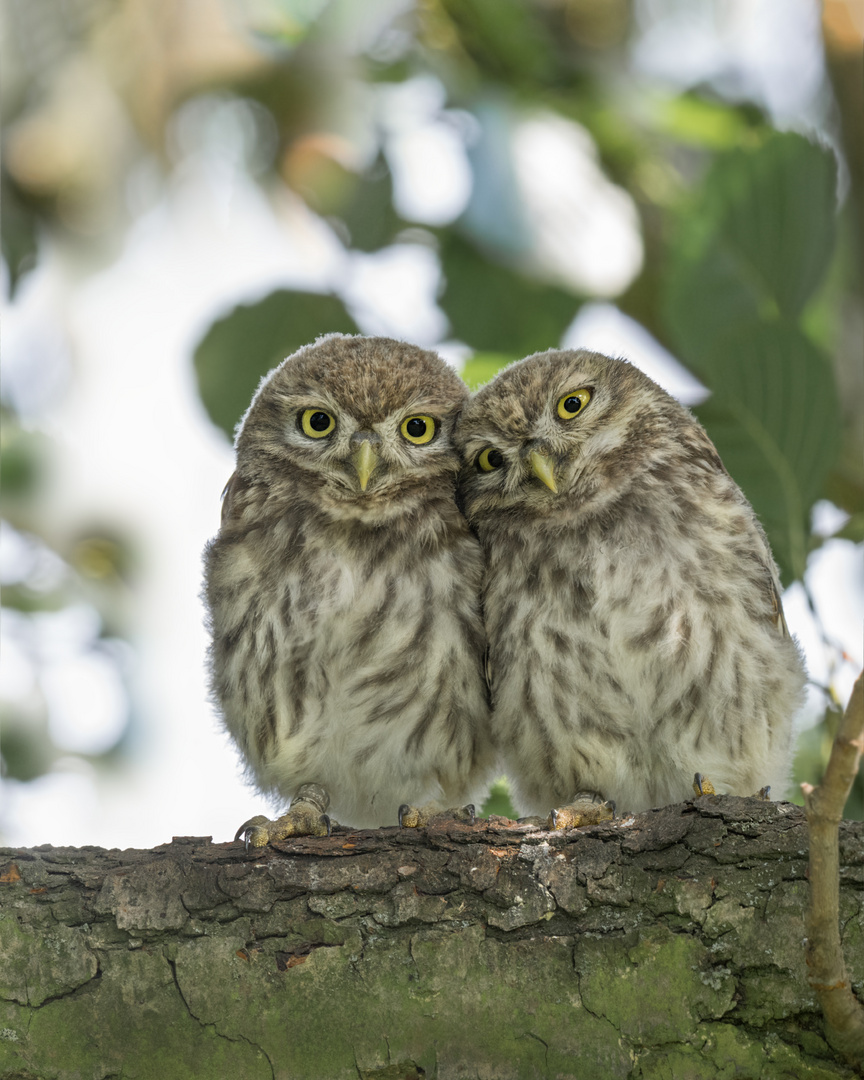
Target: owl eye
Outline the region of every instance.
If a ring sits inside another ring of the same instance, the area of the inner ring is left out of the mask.
[[[583,410],[590,400],[592,395],[590,390],[586,388],[582,388],[568,393],[558,400],[557,411],[559,417],[563,419],[571,419]]]
[[[435,433],[435,420],[427,415],[419,415],[407,418],[403,421],[400,427],[401,434],[410,442],[417,445],[427,444],[432,439]]]
[[[330,414],[320,409],[309,408],[302,412],[299,417],[299,423],[302,431],[309,437],[315,439],[322,438],[332,433],[336,425],[335,418]]]
[[[479,456],[477,460],[477,465],[480,470],[485,472],[489,472],[502,467],[504,464],[504,457],[500,450],[493,447],[487,447]]]

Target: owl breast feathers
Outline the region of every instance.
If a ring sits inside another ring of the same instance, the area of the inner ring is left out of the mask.
[[[211,628],[211,683],[215,701],[257,784],[288,800],[306,783],[320,784],[330,795],[333,815],[356,827],[396,824],[399,804],[439,798],[451,806],[483,796],[491,757],[487,694],[483,673],[484,636],[479,605],[482,553],[454,501],[459,457],[452,444],[453,425],[468,392],[456,374],[436,355],[390,339],[331,335],[289,357],[263,381],[238,431],[236,470],[226,489],[221,529],[205,553],[205,593]]]
[[[789,777],[792,716],[801,703],[804,680],[801,658],[783,620],[776,569],[762,528],[701,426],[686,409],[630,364],[585,351],[549,351],[513,364],[477,393],[464,409],[455,436],[464,458],[459,484],[459,500],[483,547],[486,565],[483,589],[495,726],[519,811],[545,814],[580,791],[593,791],[632,812],[689,798],[695,771],[708,775],[718,791],[748,795],[767,783],[783,798]]]

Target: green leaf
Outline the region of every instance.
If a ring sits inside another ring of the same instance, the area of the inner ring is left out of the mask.
[[[706,366],[711,372],[712,397],[695,411],[717,447],[727,469],[746,494],[766,530],[786,583],[803,575],[808,546],[810,508],[819,496],[840,444],[841,416],[830,363],[796,327],[785,324],[764,325],[754,324],[724,337],[705,353]]]
[[[832,155],[796,134],[773,134],[756,150],[737,150],[718,159],[680,226],[670,250],[670,266],[664,284],[664,317],[681,359],[712,389],[713,397],[697,410],[727,467],[750,499],[766,530],[786,582],[803,576],[809,542],[809,511],[821,492],[839,449],[841,420],[832,368],[798,326],[804,305],[824,279],[831,258],[835,229],[835,163]]]
[[[543,284],[483,257],[474,247],[455,235],[447,235],[441,250],[442,268],[446,282],[445,291],[439,303],[449,318],[454,336],[478,351],[518,357],[558,346],[564,333],[579,309],[581,301],[568,292]]]
[[[760,297],[747,287],[741,277],[739,265],[734,254],[718,242],[704,253],[698,262],[683,258],[676,260],[665,280],[665,321],[670,328],[680,358],[696,373],[707,379],[705,353],[716,340],[741,326],[753,324],[760,320]]]
[[[519,358],[518,356],[495,353],[476,353],[467,360],[461,372],[462,378],[472,392],[491,380],[497,372]]]
[[[16,186],[3,171],[0,181],[3,211],[0,221],[0,238],[2,238],[2,253],[8,267],[10,283],[10,297],[14,295],[18,282],[23,275],[35,267],[38,254],[37,235],[37,215],[22,199]]]
[[[340,300],[333,296],[284,290],[278,290],[256,304],[238,306],[231,313],[214,323],[195,350],[194,363],[201,398],[212,420],[231,438],[237,423],[245,412],[262,377],[286,357],[323,334],[332,332],[357,333],[357,327]]]
[[[7,500],[17,499],[24,503],[33,498],[44,477],[46,463],[51,454],[50,443],[43,434],[21,428],[16,413],[3,406],[0,411],[0,488]]]
[[[716,198],[723,209],[720,239],[739,260],[743,277],[756,290],[763,289],[787,318],[795,319],[826,274],[834,247],[836,203],[836,164],[832,153],[793,133],[775,134],[755,153],[739,151],[721,161],[708,188],[710,198]]]
[[[834,538],[850,540],[856,543],[860,543],[864,542],[864,512],[852,515],[847,523],[836,533]]]
[[[836,169],[833,155],[796,134],[774,134],[756,151],[737,150],[719,158],[709,174],[697,202],[682,219],[671,250],[670,266],[665,285],[665,316],[684,360],[702,374],[702,351],[715,335],[756,317],[766,321],[780,317],[795,320],[826,274],[834,245]]]
[[[523,0],[442,0],[441,7],[450,19],[459,39],[461,47],[481,70],[497,81],[512,82],[549,83],[557,76],[558,64],[554,45],[532,4],[525,4]]]
[[[406,227],[406,223],[397,215],[392,202],[393,189],[390,171],[384,158],[380,155],[371,168],[352,181],[349,194],[343,206],[335,211],[348,227],[352,247],[367,252],[376,251],[390,243],[398,232]]]
[[[663,100],[658,104],[656,122],[658,129],[670,135],[680,142],[717,149],[727,149],[739,144],[748,126],[746,118],[738,108],[722,103],[705,99],[697,94],[688,93]]]

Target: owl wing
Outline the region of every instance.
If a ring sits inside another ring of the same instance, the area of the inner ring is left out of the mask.
[[[780,589],[779,584],[773,572],[771,572],[770,568],[766,567],[768,571],[768,587],[770,591],[770,596],[772,604],[772,622],[782,637],[789,638],[791,637],[785,617],[780,596]]]
[[[239,473],[235,471],[231,476],[223,489],[221,497],[222,501],[221,518],[221,523],[223,527],[239,514],[238,497],[250,486],[250,482],[241,477]]]
[[[780,596],[780,588],[770,551],[770,546],[761,524],[756,519],[755,523],[763,546],[765,558],[762,562],[764,573],[764,587],[772,609],[771,621],[781,637],[791,638],[785,617]],[[686,442],[691,460],[708,472],[717,471],[732,479],[713,444],[704,429],[696,427]]]

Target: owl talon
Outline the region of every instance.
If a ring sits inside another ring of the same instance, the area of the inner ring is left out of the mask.
[[[554,831],[561,831],[600,823],[604,821],[614,820],[616,805],[613,800],[600,801],[596,793],[581,793],[568,805],[552,809],[546,823],[547,829]]]
[[[235,842],[243,837],[246,849],[264,847],[275,841],[280,841],[293,836],[330,836],[332,828],[331,818],[325,813],[330,801],[329,794],[320,785],[309,784],[301,786],[289,810],[276,820],[270,820],[262,815],[257,815],[243,824],[235,835]]]
[[[234,843],[243,838],[247,850],[249,849],[251,836],[269,823],[269,819],[262,815],[256,815],[245,822],[239,828],[235,834]],[[266,838],[262,844],[253,844],[253,846],[262,846],[267,843]]]
[[[704,775],[698,772],[694,774],[693,787],[694,792],[697,797],[705,795],[713,795],[717,794],[714,784]]]
[[[704,795],[713,795],[718,793],[710,780],[702,774],[697,772],[694,776],[693,789],[697,797]],[[764,801],[770,801],[771,785],[766,785],[761,788],[750,797]]]
[[[435,803],[430,803],[418,808],[405,803],[399,807],[398,814],[399,826],[403,828],[415,828],[424,827],[435,821],[456,820],[473,826],[475,822],[476,809],[474,804],[467,804],[462,807],[442,809]]]

